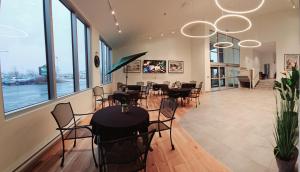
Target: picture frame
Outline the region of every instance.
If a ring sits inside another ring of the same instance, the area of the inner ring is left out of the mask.
[[[123,72],[126,73],[126,72],[129,73],[141,73],[141,60],[136,60],[130,63],[125,66],[124,67]]]
[[[296,69],[299,69],[300,55],[300,54],[284,54],[284,70],[287,71],[291,71],[293,67],[296,67]]]
[[[166,73],[167,67],[167,61],[165,60],[144,60],[143,63],[143,73]]]
[[[168,63],[168,72],[171,73],[184,73],[184,61],[179,61],[169,60]]]

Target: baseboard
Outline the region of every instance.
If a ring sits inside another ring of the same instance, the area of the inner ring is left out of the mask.
[[[26,170],[35,165],[35,163],[43,154],[44,153],[50,149],[51,147],[52,146],[60,140],[61,138],[60,134],[59,134],[53,138],[53,139],[37,151],[34,153],[22,163],[17,167],[11,172],[26,172]],[[80,119],[77,119],[76,122],[76,124],[79,123]],[[70,127],[74,126],[75,125],[70,125]]]

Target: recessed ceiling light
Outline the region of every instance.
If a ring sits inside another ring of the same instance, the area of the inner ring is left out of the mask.
[[[122,30],[118,30],[118,33],[122,33]]]
[[[293,5],[293,9],[297,8],[295,7],[297,6]]]
[[[213,23],[206,21],[192,21],[188,23],[187,23],[181,27],[181,34],[187,37],[194,38],[207,38],[212,36],[217,33],[217,29],[215,25]],[[212,27],[213,27],[214,31],[211,34],[207,35],[194,35],[188,34],[184,32],[184,29],[190,25],[195,24],[199,24],[197,23],[206,24]]]
[[[165,35],[162,33],[159,35],[162,37]]]
[[[242,41],[241,41],[237,44],[241,47],[246,48],[254,48],[259,47],[263,44],[259,41],[255,40],[244,40]],[[244,45],[248,43],[253,44],[254,42],[254,45]]]
[[[112,15],[115,15],[115,11],[113,9],[111,12]]]
[[[151,36],[147,39],[151,40],[153,38]]]
[[[223,33],[230,34],[239,33],[244,32],[248,30],[252,27],[252,24],[250,20],[246,17],[241,15],[235,14],[228,14],[224,15],[220,17],[215,21],[214,25],[216,26],[217,30]],[[222,30],[219,28],[218,27],[218,23],[222,20],[226,18],[239,18],[244,20],[248,23],[248,27],[242,30],[230,31],[226,30]]]
[[[220,5],[219,0],[215,0],[215,2],[218,7],[219,8],[223,11],[228,13],[243,14],[250,13],[256,11],[263,6],[263,5],[265,1],[266,0],[261,0],[260,4],[259,4],[256,8],[244,11],[235,11],[227,9],[224,8]]]
[[[170,32],[173,34],[175,34],[175,31]]]
[[[117,26],[119,26],[119,23],[117,22],[114,24]]]
[[[213,47],[218,48],[229,48],[233,46],[233,43],[225,41],[223,42],[218,42],[213,45]]]

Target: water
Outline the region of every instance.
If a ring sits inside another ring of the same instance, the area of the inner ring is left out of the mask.
[[[22,85],[6,86],[2,86],[4,102],[4,108],[5,112],[13,111],[14,110],[28,106],[43,102],[48,101],[48,85],[46,84],[43,84],[39,85]],[[74,82],[70,81],[69,82],[57,83],[57,96],[61,96],[73,93],[74,89],[73,83]],[[80,86],[81,90],[85,89],[86,87],[86,81],[87,80],[84,79],[80,80]]]

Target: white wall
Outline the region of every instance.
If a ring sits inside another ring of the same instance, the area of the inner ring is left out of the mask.
[[[277,78],[280,78],[280,72],[284,71],[284,54],[300,54],[300,37],[299,33],[300,29],[299,24],[299,9],[290,9],[292,10],[278,12],[256,17],[251,19],[253,26],[250,31],[238,35],[238,38],[243,39],[256,39],[262,42],[262,43],[275,42],[276,46],[276,67]],[[246,59],[242,59],[248,56],[241,56],[241,63],[243,60],[243,65],[247,65]],[[241,55],[245,51],[249,50],[242,48],[241,51]],[[252,56],[254,60],[254,56]]]
[[[123,46],[117,49],[113,49],[114,61],[115,62],[121,57],[132,54],[141,52],[145,51],[149,52],[144,56],[139,59],[142,60],[148,60],[146,59],[155,60],[175,60],[184,61],[184,73],[180,74],[176,73],[177,74],[171,73],[155,74],[133,73],[128,73],[128,84],[134,84],[138,81],[151,81],[161,83],[164,81],[169,81],[173,82],[177,80],[182,81],[189,82],[191,79],[191,41],[188,39],[180,35],[173,35],[171,36],[161,37],[148,40],[147,39],[143,40],[135,41],[127,43]],[[125,83],[125,75],[122,68],[113,74],[114,82],[121,82]]]
[[[59,134],[55,129],[57,126],[51,114],[51,112],[56,104],[60,102],[71,102],[75,112],[78,113],[82,113],[93,112],[94,108],[94,102],[92,90],[90,89],[62,99],[58,101],[51,101],[45,105],[19,112],[17,116],[8,120],[5,119],[4,114],[3,106],[0,106],[0,171],[9,172],[13,170],[43,147]],[[92,52],[90,61],[92,62],[90,71],[92,87],[100,84],[100,76],[99,69],[95,68],[93,62],[93,58],[96,51],[99,52],[98,44],[99,36],[99,32],[93,26],[91,29],[92,34],[91,41]],[[107,92],[111,90],[110,84],[104,87]],[[3,104],[2,96],[0,96],[0,104]]]

